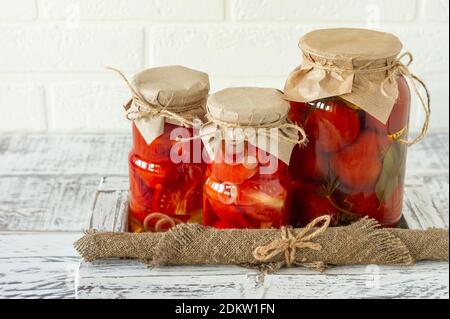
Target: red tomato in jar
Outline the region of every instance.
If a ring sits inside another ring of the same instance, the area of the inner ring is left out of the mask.
[[[202,191],[201,184],[203,173],[202,169],[198,165],[192,164],[193,165],[188,164],[186,165],[180,166],[170,174],[164,182],[157,188],[153,197],[152,207],[153,211],[171,215],[185,215],[202,207]]]
[[[303,127],[305,126],[305,122],[308,114],[309,107],[307,103],[298,102],[290,101],[290,106],[291,106],[288,117],[293,122]]]
[[[225,222],[231,225],[235,228],[241,229],[242,228],[249,228],[250,224],[249,220],[247,219],[243,210],[239,207],[235,205],[225,204],[219,200],[215,200],[210,198],[207,200],[212,211],[213,212],[204,212],[205,214],[209,214],[213,213],[217,218],[218,222],[219,221]]]
[[[256,175],[258,173],[259,163],[257,157],[257,153],[250,155],[248,153],[248,145],[246,142],[238,154],[236,149],[229,150],[230,154],[226,155],[226,150],[224,144],[222,144],[222,148],[215,157],[214,161],[209,166],[212,177],[213,176],[220,181],[229,183],[240,184]]]
[[[401,218],[401,214],[403,206],[403,202],[404,192],[402,185],[398,185],[393,194],[386,202],[382,203],[381,210],[381,222],[384,227],[396,227]]]
[[[366,191],[373,191],[382,169],[380,147],[378,144],[370,142],[374,137],[369,133],[363,135],[358,141],[339,152],[334,155],[331,160],[331,164],[335,171],[336,176],[338,177],[343,184],[355,193]]]
[[[233,229],[236,227],[233,224],[223,220],[220,220],[213,224],[213,227],[219,229]]]
[[[148,214],[148,210],[151,209],[154,195],[154,190],[147,185],[144,181],[134,169],[130,169],[130,175],[129,173],[130,181],[130,208],[131,212],[138,221],[143,222],[144,218]]]
[[[130,153],[129,160],[129,167],[133,170],[135,175],[139,177],[147,186],[153,189],[156,188],[164,182],[167,178],[169,174],[175,167],[172,163],[162,163],[164,164],[150,163],[146,162],[135,154]],[[134,177],[130,176],[130,180]]]
[[[205,224],[209,226],[215,224],[217,219],[232,224],[236,228],[248,228],[249,223],[242,209],[237,204],[237,186],[232,184],[224,184],[220,182],[212,177],[209,177],[206,181],[204,187],[204,198],[205,202],[204,209],[204,215]]]
[[[222,182],[227,182],[236,184],[240,184],[256,175],[258,168],[257,166],[253,167],[247,166],[243,164],[236,164],[218,163],[214,162],[210,164],[211,175],[215,177]]]
[[[269,223],[274,227],[278,227],[287,224],[288,220],[288,190],[277,179],[269,180],[264,180],[262,179],[258,181],[245,183],[239,189],[238,203],[247,216],[248,216],[252,219],[262,223]]]
[[[324,102],[315,102],[312,110],[310,110],[306,120],[306,133],[310,136],[310,140],[314,140],[318,148],[323,152],[335,152],[350,144],[358,137],[360,130],[360,123],[358,113],[357,111],[351,108],[343,101],[328,101]]]
[[[347,195],[345,197],[343,203],[349,211],[359,214],[362,216],[368,216],[379,221],[380,221],[381,217],[380,207],[380,203],[376,194],[374,193],[357,193],[359,194]]]
[[[381,158],[387,150],[392,144],[392,140],[385,135],[378,134],[374,132],[368,131],[364,131],[366,132],[361,133],[357,140],[356,140],[354,144],[360,144],[360,147],[364,148],[367,156],[371,156]]]
[[[399,92],[399,96],[392,110],[388,120],[386,124],[384,124],[375,118],[368,114],[366,114],[366,125],[368,128],[383,134],[386,135],[390,135],[398,133],[407,128],[409,122],[410,110],[410,100],[411,100],[409,87],[406,81],[403,77],[398,77]]]
[[[290,175],[293,180],[297,180],[306,179],[314,181],[319,181],[328,176],[329,170],[329,153],[323,153],[318,150],[313,142],[311,142],[305,147],[296,146],[293,151],[289,167],[289,171]]]
[[[292,222],[295,227],[303,227],[315,219],[324,215],[332,216],[333,222],[336,222],[338,214],[337,209],[332,205],[328,199],[320,194],[316,185],[310,183],[294,182],[292,188],[293,188],[292,209]]]
[[[140,203],[132,198],[131,197],[129,204],[129,214],[138,222],[142,224],[144,221],[145,217],[149,214],[150,210],[146,207],[138,204]]]

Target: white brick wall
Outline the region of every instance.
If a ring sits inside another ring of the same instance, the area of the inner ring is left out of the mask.
[[[405,44],[405,49],[414,53],[416,61],[411,69],[426,80],[431,90],[433,101],[432,130],[448,130],[449,100],[448,80],[449,76],[449,0],[175,0],[0,0],[0,132],[127,132],[129,125],[123,116],[121,105],[128,97],[128,92],[115,75],[105,70],[104,65],[113,65],[131,74],[145,67],[169,64],[182,64],[206,71],[210,74],[212,90],[218,90],[228,86],[254,85],[282,88],[287,74],[301,62],[297,42],[301,35],[316,28],[345,26],[356,27],[369,27],[397,34]],[[412,123],[416,129],[420,123],[420,112],[416,112]]]

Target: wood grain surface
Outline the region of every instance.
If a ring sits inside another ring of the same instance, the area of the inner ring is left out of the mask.
[[[372,269],[348,267],[330,270],[324,275],[303,269],[289,270],[263,278],[258,273],[237,267],[217,267],[149,269],[144,265],[128,261],[107,261],[97,264],[83,264],[78,268],[80,260],[71,246],[87,227],[121,230],[125,224],[124,213],[128,186],[127,175],[127,157],[131,138],[127,135],[4,135],[0,137],[0,297],[13,298],[75,298],[77,293],[79,298],[108,297],[168,297],[191,298],[193,293],[197,296],[248,298],[246,297],[343,297],[352,296],[369,298],[378,296],[416,298],[448,297],[448,263],[424,263],[412,268],[393,269],[380,267]],[[409,150],[404,213],[409,227],[418,229],[430,227],[448,227],[448,191],[449,133],[432,134],[422,143]],[[94,203],[96,214],[92,214]]]

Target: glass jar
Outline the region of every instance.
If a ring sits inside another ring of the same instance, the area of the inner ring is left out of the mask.
[[[292,121],[304,127],[310,143],[305,147],[296,147],[293,152],[289,168],[293,184],[292,219],[294,226],[304,226],[315,218],[325,214],[331,215],[335,225],[346,225],[368,216],[377,220],[385,227],[395,227],[401,219],[402,212],[409,120],[411,99],[409,86],[403,74],[413,78],[401,60],[404,55],[399,57],[402,45],[398,38],[391,34],[361,29],[327,29],[317,30],[305,35],[299,42],[304,57],[302,65],[291,73],[285,87],[285,94],[291,105],[289,117]]]
[[[291,181],[289,175],[288,166],[290,155],[294,145],[284,140],[280,142],[276,136],[263,135],[272,123],[279,123],[279,119],[285,119],[289,109],[289,103],[283,99],[282,93],[274,89],[252,88],[233,88],[218,92],[209,98],[207,107],[209,118],[214,126],[218,126],[219,131],[223,133],[213,149],[212,159],[208,166],[203,191],[204,224],[210,226],[223,229],[232,228],[277,228],[290,223],[290,215]],[[275,143],[283,143],[285,147],[268,148],[269,140]],[[295,136],[294,144],[298,139],[298,131],[293,131],[290,136]],[[279,129],[274,127],[276,133]]]
[[[149,231],[154,232],[165,231],[179,223],[185,222],[202,223],[202,178],[207,165],[203,162],[199,163],[174,163],[171,159],[170,152],[177,142],[171,139],[171,132],[181,126],[165,123],[163,134],[158,137],[148,146],[135,124],[133,124],[133,146],[129,154],[130,195],[129,200],[129,221],[130,231],[135,232]],[[184,157],[183,150],[189,150],[186,156],[190,157],[194,150],[191,142],[183,142],[190,145],[177,147],[179,157]],[[192,129],[187,130],[192,134]]]
[[[406,146],[397,139],[407,137],[410,109],[410,92],[407,82],[403,77],[398,77],[399,96],[388,121],[384,124],[355,105],[346,101],[339,97],[334,97],[308,103],[292,102],[289,117],[293,122],[303,125],[311,143],[305,147],[296,147],[293,153],[289,170],[294,183],[295,200],[293,204],[293,224],[302,227],[315,218],[327,213],[334,217],[335,225],[345,225],[358,220],[363,216],[368,216],[377,220],[385,227],[395,227],[400,220],[402,211],[406,155]]]
[[[221,229],[228,228],[276,228],[289,223],[289,209],[291,190],[291,183],[288,172],[288,166],[277,158],[261,149],[254,149],[256,156],[248,154],[248,150],[252,148],[246,142],[242,148],[244,153],[242,162],[238,161],[231,161],[227,163],[227,155],[234,159],[239,158],[242,151],[233,150],[227,154],[226,145],[222,142],[222,147],[217,151],[214,159],[208,166],[204,188],[204,224]],[[277,162],[277,168],[272,174],[265,174],[263,169],[275,161]],[[264,157],[264,162],[258,159]]]
[[[205,106],[209,88],[208,76],[201,72],[178,66],[171,66],[145,70],[133,78],[132,88],[134,97],[127,112],[128,117],[133,120],[132,127],[132,146],[128,157],[130,185],[129,206],[129,228],[131,232],[156,232],[165,231],[181,222],[202,223],[202,180],[207,165],[199,156],[203,148],[201,140],[191,141],[178,141],[178,137],[187,138],[192,136],[193,130],[189,125],[195,117],[203,118],[205,111]]]

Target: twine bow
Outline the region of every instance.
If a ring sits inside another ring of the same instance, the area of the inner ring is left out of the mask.
[[[184,126],[191,127],[193,126],[193,122],[178,114],[202,107],[203,101],[189,105],[180,105],[182,106],[171,105],[173,98],[173,94],[167,103],[163,104],[159,102],[159,96],[157,99],[157,104],[149,103],[133,86],[123,73],[118,69],[108,66],[106,68],[117,73],[124,81],[132,93],[132,97],[124,107],[127,113],[126,114],[127,119],[132,121],[140,119],[144,117],[155,117],[157,116],[174,120],[181,123]],[[133,104],[137,107],[135,109],[131,107]]]
[[[296,250],[306,248],[316,250],[321,250],[322,246],[318,243],[312,242],[313,239],[326,231],[329,226],[331,221],[331,217],[327,215],[316,218],[316,219],[311,222],[295,236],[294,235],[291,228],[287,227],[281,227],[281,239],[278,239],[265,246],[258,247],[254,250],[253,255],[256,260],[262,262],[268,262],[278,255],[283,253],[287,267],[291,267],[295,260]],[[312,231],[318,225],[322,223],[323,222],[322,226]]]

